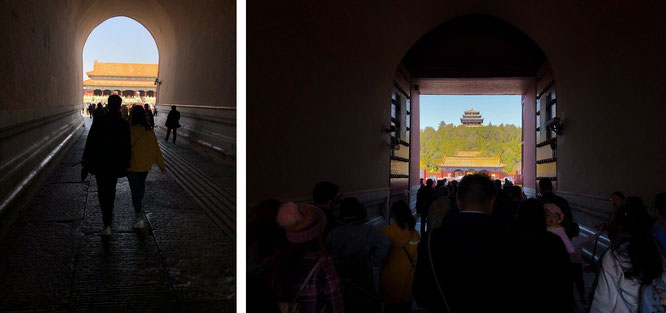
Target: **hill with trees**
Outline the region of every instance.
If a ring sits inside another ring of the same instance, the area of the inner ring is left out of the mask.
[[[429,171],[439,171],[437,164],[441,162],[444,156],[452,156],[458,151],[481,151],[481,157],[494,157],[499,156],[501,162],[507,165],[504,171],[508,172],[521,169],[521,128],[511,124],[506,125],[502,124],[498,126],[492,125],[481,127],[455,126],[441,121],[436,131],[433,127],[427,127],[420,131],[420,148],[421,168],[425,168]]]

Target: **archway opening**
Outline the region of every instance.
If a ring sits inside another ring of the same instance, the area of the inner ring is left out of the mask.
[[[554,77],[544,53],[533,39],[514,26],[500,19],[486,15],[469,15],[456,18],[437,26],[418,40],[405,55],[394,76],[391,107],[392,138],[390,184],[392,201],[409,197],[410,204],[415,205],[419,178],[423,177],[421,151],[426,141],[423,137],[420,116],[422,95],[428,97],[446,95],[515,95],[520,104],[520,125],[515,125],[519,136],[518,142],[513,142],[514,149],[519,150],[519,170],[512,173],[511,180],[520,180],[527,196],[535,196],[537,179],[542,176],[556,179],[556,147],[550,143],[557,141],[546,124],[556,119]],[[495,179],[503,178],[501,168],[469,167],[465,164],[451,164],[451,177],[457,177],[473,172],[487,173]],[[505,163],[501,155],[480,155],[478,156],[498,158],[498,166]],[[436,151],[438,158],[443,158],[453,152]],[[490,143],[488,138],[483,138],[480,143]],[[459,112],[461,120],[466,118],[463,112]],[[458,166],[466,167],[462,172]],[[400,165],[408,162],[408,167]]]
[[[82,54],[83,66],[83,102],[86,107],[94,103],[106,103],[108,95],[115,94],[121,96],[124,105],[130,108],[134,105],[147,103],[154,109],[156,103],[159,54],[158,47],[151,33],[139,22],[131,18],[123,16],[108,18],[91,31],[85,43]],[[95,93],[100,89],[104,89],[102,93]]]

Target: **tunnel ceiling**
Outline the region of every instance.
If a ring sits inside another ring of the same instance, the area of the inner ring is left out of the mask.
[[[473,15],[456,18],[440,25],[429,32],[416,42],[403,58],[403,62],[410,72],[411,76],[417,78],[459,78],[482,77],[519,77],[534,76],[538,68],[546,59],[544,54],[534,41],[517,28],[499,19],[484,15]]]

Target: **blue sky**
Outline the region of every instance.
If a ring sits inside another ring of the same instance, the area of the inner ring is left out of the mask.
[[[157,64],[159,56],[157,46],[150,32],[142,25],[133,19],[126,17],[114,17],[103,22],[94,29],[89,36],[83,48],[83,80],[88,79],[86,72],[92,70],[95,58],[100,62],[135,63],[148,63]]]
[[[484,119],[484,125],[488,125],[490,122],[494,125],[505,124],[513,124],[521,128],[522,115],[521,100],[521,95],[477,95],[473,96],[463,95],[422,95],[420,98],[420,128],[423,129],[428,126],[432,127],[436,129],[441,121],[445,121],[448,124],[460,125],[460,119],[466,110],[473,109],[479,111]]]

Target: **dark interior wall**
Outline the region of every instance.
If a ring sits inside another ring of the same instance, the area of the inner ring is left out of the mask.
[[[662,2],[643,2],[628,4],[570,1],[557,2],[485,1],[362,2],[350,4],[310,2],[284,3],[257,1],[248,4],[248,134],[248,177],[259,177],[270,187],[265,189],[249,188],[248,204],[268,197],[291,198],[306,198],[313,183],[320,179],[337,181],[347,191],[386,187],[388,170],[387,153],[380,130],[387,125],[387,110],[394,70],[410,47],[429,30],[457,16],[480,13],[495,16],[517,27],[539,45],[554,68],[558,93],[558,114],[563,118],[566,128],[562,137],[558,139],[558,174],[560,190],[588,195],[605,195],[615,188],[650,199],[662,186],[660,176],[666,175],[666,165],[656,161],[664,157],[663,131],[659,122],[646,120],[646,111],[651,116],[665,116],[666,112],[661,100],[666,84],[664,76],[666,50],[660,39],[666,28],[659,14],[665,8]],[[637,164],[650,164],[649,170],[635,170]]]

